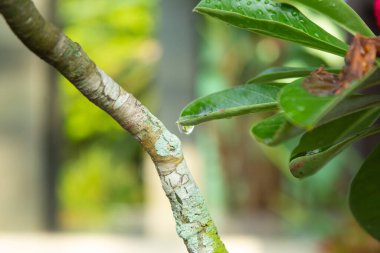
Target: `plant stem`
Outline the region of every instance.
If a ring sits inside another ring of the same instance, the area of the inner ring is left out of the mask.
[[[182,152],[180,140],[166,129],[164,125],[143,105],[131,94],[126,91],[95,65],[79,45],[68,38],[52,24],[44,20],[34,5],[30,0],[0,0],[0,12],[4,17],[11,29],[28,48],[45,61],[53,66],[64,76],[86,97],[116,120],[120,125],[134,136],[149,155],[155,164],[163,188],[170,202],[176,224],[177,233],[183,239],[189,253],[223,253],[227,252],[207,209],[203,198],[187,166]]]

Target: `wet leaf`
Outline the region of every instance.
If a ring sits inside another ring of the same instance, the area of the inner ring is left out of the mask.
[[[259,82],[261,83],[266,82],[270,82],[275,81],[281,79],[290,78],[305,77],[309,75],[311,75],[309,74],[320,67],[301,68],[291,67],[274,67],[272,68],[266,69],[266,70],[259,74],[255,77],[249,80],[248,83],[254,83]],[[327,68],[326,71],[328,71],[332,73],[339,73],[340,69],[331,69]]]
[[[279,92],[284,86],[284,84],[252,84],[248,85],[244,85],[211,94],[207,96],[196,99],[185,107],[181,113],[178,123],[182,125],[196,125],[203,122],[217,119],[228,118],[234,116],[241,115],[249,113],[274,110],[278,109],[277,97]]]
[[[380,84],[380,68],[378,67],[376,67],[374,73],[369,77],[368,78],[363,86],[363,88],[367,88],[378,85]],[[378,66],[380,65],[378,62]]]
[[[305,129],[300,128],[291,124],[288,120],[284,113],[280,112],[268,118],[263,120],[256,124],[252,127],[251,132],[256,139],[261,142],[268,145],[275,145],[279,144],[284,141],[288,140],[300,134],[305,132]],[[339,104],[331,111],[327,115],[321,119],[318,123],[320,125],[339,119],[350,114],[370,108],[380,106],[380,95],[355,95],[350,97],[349,97]]]
[[[356,94],[346,98],[329,112],[325,117],[324,116],[318,124],[321,125],[326,123],[340,118],[356,112],[371,108],[380,106],[380,95],[374,94],[370,94],[362,95]]]
[[[336,107],[343,100],[356,90],[367,85],[374,70],[371,70],[366,76],[360,80],[356,80],[349,84],[347,88],[343,89],[340,94],[327,96],[317,96],[310,93],[303,87],[303,79],[300,79],[286,86],[280,93],[279,103],[281,108],[292,123],[303,128],[310,129],[317,125],[319,120],[321,120],[325,115]]]
[[[348,48],[346,44],[333,36],[307,18],[297,9],[290,5],[278,3],[272,0],[261,1],[243,0],[202,0],[195,9],[195,11],[214,17],[238,27],[254,32],[285,40],[295,42],[310,47],[343,56]]]
[[[380,240],[380,178],[379,170],[380,158],[380,146],[379,144],[366,160],[355,177],[351,185],[349,200],[351,210],[354,216],[361,226],[372,236],[378,240]]]
[[[320,126],[304,134],[299,143],[292,153],[290,163],[290,169],[293,175],[298,178],[302,178],[313,174],[320,170],[324,165],[352,143],[374,134],[380,132],[380,127],[378,126],[370,127],[379,116],[380,111],[377,107],[370,109],[358,112]]]
[[[267,145],[276,145],[284,141],[304,132],[304,130],[293,125],[288,121],[284,113],[278,113],[268,118],[263,120],[256,124],[251,128],[251,132],[256,139],[257,140]]]
[[[278,0],[281,2],[290,3],[288,4],[296,3],[300,3],[308,7],[313,9],[326,16],[333,20],[342,27],[353,34],[359,33],[365,36],[374,36],[374,34],[371,30],[355,11],[346,3],[342,0]]]

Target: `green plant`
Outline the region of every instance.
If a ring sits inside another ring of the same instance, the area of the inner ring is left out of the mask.
[[[208,15],[238,27],[257,33],[297,43],[309,47],[340,56],[345,56],[346,65],[340,70],[328,69],[331,73],[319,66],[312,68],[278,68],[268,69],[241,86],[229,89],[196,99],[184,108],[178,121],[185,131],[202,122],[263,111],[274,111],[273,115],[254,125],[250,131],[257,140],[269,145],[277,145],[291,138],[302,135],[299,143],[292,152],[289,164],[292,174],[299,179],[314,174],[342,151],[357,141],[374,135],[380,132],[380,126],[375,123],[380,115],[380,95],[363,93],[364,89],[380,84],[380,72],[376,58],[380,43],[373,33],[355,12],[342,0],[287,0],[285,4],[272,0],[202,0],[195,9],[197,12]],[[380,240],[380,173],[377,168],[380,161],[380,146],[377,146],[362,166],[353,181],[350,192],[350,206],[353,214],[364,229],[375,238]],[[318,12],[336,22],[340,27],[353,34],[357,34],[351,46],[338,39],[313,22],[297,8],[298,6]],[[286,78],[296,78],[293,82],[277,82]]]

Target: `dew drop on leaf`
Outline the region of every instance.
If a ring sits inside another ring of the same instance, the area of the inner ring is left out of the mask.
[[[305,107],[301,106],[297,106],[296,109],[301,112],[304,111],[305,111]]]
[[[263,143],[268,145],[269,144],[274,140],[271,138],[265,138],[263,141]]]
[[[270,9],[267,10],[267,11],[271,16],[275,16],[276,14],[276,12]]]
[[[178,123],[177,122],[178,128],[180,133],[182,133],[186,135],[190,135],[193,131],[195,127],[193,126],[184,126]]]
[[[322,152],[324,150],[320,149],[314,149],[316,150],[312,150],[305,153],[307,154],[304,155],[308,156],[317,154]]]

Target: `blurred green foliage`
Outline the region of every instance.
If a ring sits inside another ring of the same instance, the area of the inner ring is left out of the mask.
[[[139,205],[143,203],[142,174],[142,153],[136,141],[105,113],[85,99],[75,88],[64,79],[60,77],[60,97],[64,120],[63,160],[60,172],[58,185],[60,226],[64,229],[77,230],[110,228],[108,222],[113,210],[121,205]],[[156,0],[116,0],[111,2],[106,0],[93,1],[87,0],[65,0],[58,2],[59,18],[66,34],[73,40],[79,43],[96,64],[111,76],[117,82],[141,100],[152,109],[155,103],[150,83],[153,77],[156,63],[160,56],[160,47],[154,36],[155,29]]]

